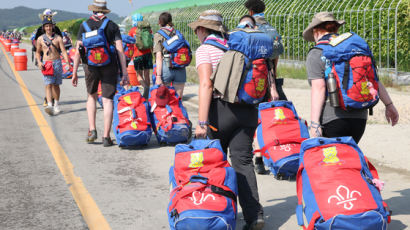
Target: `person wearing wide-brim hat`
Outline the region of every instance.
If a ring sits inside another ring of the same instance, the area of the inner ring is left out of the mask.
[[[325,79],[326,59],[323,59],[322,50],[316,47],[310,50],[307,56],[306,63],[306,68],[309,82],[311,86],[311,122],[309,129],[311,137],[318,137],[320,136],[329,137],[352,136],[358,144],[364,132],[368,116],[368,110],[352,110],[346,111],[338,107],[332,107],[326,95],[326,83]],[[331,12],[321,12],[314,15],[312,21],[303,32],[303,37],[305,40],[317,43],[320,42],[326,42],[337,36],[338,29],[346,22],[342,20],[337,20]],[[386,105],[386,118],[394,125],[397,123],[399,116],[396,109],[381,82],[379,82],[379,94],[380,98]]]
[[[195,31],[199,28],[201,27],[221,34],[221,35],[225,35],[227,33],[227,29],[225,25],[223,23],[223,18],[219,11],[215,10],[209,10],[202,12],[197,20],[187,25]]]
[[[94,0],[92,4],[88,6],[88,10],[94,12],[98,12],[102,13],[107,14],[111,12],[112,11],[107,8],[107,4],[105,0]]]
[[[126,63],[120,30],[118,25],[107,18],[105,14],[107,14],[111,11],[107,8],[107,2],[104,0],[93,0],[92,4],[88,6],[88,10],[93,12],[93,15],[87,20],[85,22],[92,31],[100,28],[106,20],[109,20],[104,30],[104,34],[108,44],[110,47],[106,50],[111,50],[111,46],[116,48],[116,52],[104,53],[110,56],[110,60],[108,64],[101,66],[84,65],[86,87],[88,95],[87,102],[87,111],[89,123],[89,129],[86,138],[86,142],[93,143],[97,138],[96,123],[95,119],[96,110],[97,92],[99,83],[101,80],[102,97],[104,113],[104,125],[103,138],[102,142],[104,147],[112,146],[113,143],[110,137],[111,126],[113,117],[113,98],[116,92],[116,88],[119,70],[119,66],[123,71],[121,71],[122,75],[121,85],[125,85],[128,84],[128,74],[126,68]],[[74,56],[74,65],[73,70],[72,85],[76,88],[78,81],[77,72],[80,60],[80,49],[83,50],[83,34],[87,33],[83,23],[81,24],[78,32],[77,39],[76,52]],[[118,57],[119,63],[116,62]]]
[[[319,39],[318,35],[322,35],[333,32],[336,33],[338,29],[341,25],[345,24],[345,20],[336,20],[332,12],[320,12],[316,14],[313,16],[312,21],[308,26],[303,32],[303,38],[308,41],[313,42]],[[315,28],[320,26],[321,25],[323,26],[330,25],[326,27],[328,28],[323,28],[323,30],[315,30],[316,34],[314,34],[314,30]],[[322,33],[318,34],[319,31],[322,31]]]

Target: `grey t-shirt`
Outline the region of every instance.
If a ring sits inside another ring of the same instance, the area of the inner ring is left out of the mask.
[[[321,124],[325,124],[337,119],[344,118],[350,118],[367,119],[368,115],[368,110],[356,110],[346,111],[340,108],[336,108],[331,106],[329,102],[326,97],[326,102],[320,118]],[[306,67],[309,84],[311,83],[311,80],[325,78],[324,71],[325,73],[325,62],[322,58],[322,50],[318,49],[313,49],[307,54]]]

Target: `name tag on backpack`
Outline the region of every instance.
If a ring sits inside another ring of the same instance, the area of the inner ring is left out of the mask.
[[[329,43],[330,45],[335,46],[336,46],[345,40],[352,36],[353,36],[353,34],[349,32],[345,33],[344,33],[332,39],[331,40]]]
[[[166,41],[168,45],[172,44],[172,43],[180,38],[178,37],[180,36],[176,35]]]
[[[97,30],[94,30],[90,32],[86,32],[85,34],[85,38],[87,38],[95,36],[99,33],[98,32]]]

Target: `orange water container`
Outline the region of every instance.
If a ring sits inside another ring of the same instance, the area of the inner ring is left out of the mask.
[[[14,60],[15,70],[18,71],[26,71],[27,69],[27,57],[26,50],[24,49],[18,49],[14,50]]]
[[[129,78],[129,81],[131,86],[135,86],[140,85],[139,81],[138,80],[134,66],[134,65],[133,61],[131,61],[128,66],[127,69],[128,74]]]
[[[14,56],[14,51],[18,49],[19,49],[19,44],[17,43],[12,43],[11,46],[11,50],[10,48],[11,52],[11,55]]]
[[[11,40],[10,39],[6,39],[5,42],[5,46],[6,52],[10,52],[11,48]]]

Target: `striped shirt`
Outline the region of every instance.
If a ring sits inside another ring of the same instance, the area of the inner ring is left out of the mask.
[[[196,66],[197,70],[198,68],[201,64],[211,64],[212,66],[212,71],[215,71],[217,65],[220,61],[223,55],[224,55],[224,51],[223,50],[212,45],[204,44],[203,43],[196,51]]]

